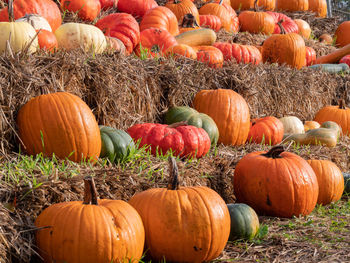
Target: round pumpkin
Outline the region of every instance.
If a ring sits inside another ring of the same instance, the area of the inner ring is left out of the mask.
[[[107,46],[106,50],[110,53],[118,53],[122,55],[126,55],[130,54],[126,51],[126,48],[123,42],[117,38],[106,36]]]
[[[258,119],[254,119],[251,121],[251,125],[247,140],[247,142],[251,143],[275,145],[281,143],[282,139],[283,139],[284,131],[283,123],[278,119],[272,116],[262,118]]]
[[[311,34],[311,30],[310,25],[304,20],[300,19],[296,19],[293,21],[297,24],[298,28],[298,33],[303,37],[306,39],[309,39]]]
[[[218,142],[228,145],[241,145],[245,143],[249,132],[250,124],[250,114],[248,105],[242,96],[232,90],[226,89],[218,89],[216,90],[200,90],[195,96],[193,104],[195,109],[199,112],[209,115],[215,122],[219,130],[219,138]]]
[[[218,31],[221,29],[221,22],[220,18],[214,15],[200,15],[199,18],[200,22],[200,26],[205,28],[209,28],[217,32]]]
[[[304,131],[307,132],[307,131],[312,129],[316,129],[320,128],[320,124],[318,122],[314,121],[305,121],[304,126]]]
[[[140,32],[139,25],[135,18],[129,14],[123,13],[112,13],[98,20],[95,26],[102,30],[103,33],[107,36],[113,37],[118,39],[122,41],[127,51],[127,53],[129,56],[140,41]]]
[[[306,215],[310,214],[316,205],[319,191],[318,181],[314,171],[308,163],[304,159],[293,153],[288,152],[284,152],[283,146],[276,146],[267,152],[253,152],[246,155],[239,161],[235,169],[233,178],[234,192],[238,202],[245,203],[253,208],[259,214],[264,214],[272,216],[283,217],[289,218],[293,216]]]
[[[14,15],[14,19],[19,19],[23,17],[27,14],[37,14],[41,16],[46,19],[49,23],[53,32],[60,26],[62,22],[61,13],[59,8],[55,2],[51,0],[16,0],[13,4]],[[0,11],[0,22],[4,22],[9,21],[8,8],[7,6]]]
[[[249,45],[242,45],[234,43],[229,44],[231,43],[216,42],[213,46],[219,49],[220,49],[223,54],[224,58],[225,61],[235,59],[237,63],[250,63],[258,65],[262,62],[262,56],[260,51],[259,51],[257,47]]]
[[[318,17],[320,17],[325,18],[327,15],[327,1],[325,0],[308,0],[309,6],[309,11],[314,12],[316,13]]]
[[[92,21],[96,19],[99,14],[101,10],[101,5],[99,0],[61,0],[61,8],[63,12],[68,11],[75,13],[77,13],[78,17],[84,20],[88,21]]]
[[[163,6],[158,6],[147,11],[143,17],[141,22],[140,25],[140,31],[151,28],[155,28],[168,31],[171,35],[175,36],[179,34],[178,21],[174,13],[169,9]]]
[[[341,23],[336,30],[335,35],[335,40],[336,46],[341,47],[343,47],[349,44],[350,44],[350,21],[345,21]]]
[[[271,15],[274,19],[275,23],[275,26],[273,34],[279,34],[281,33],[281,29],[278,23],[281,23],[286,33],[298,33],[299,29],[298,30],[298,25],[295,23],[293,19],[284,14],[276,12],[267,11],[267,13]]]
[[[9,18],[8,16],[10,22],[4,22],[0,23],[0,36],[1,34],[0,43],[0,54],[4,52],[7,48],[8,41],[13,52],[17,52],[21,51],[29,45],[28,50],[29,53],[32,53],[36,51],[38,47],[38,42],[35,29],[27,22],[14,22],[14,18],[13,9],[14,8],[12,0],[10,0],[9,3]]]
[[[310,66],[314,64],[316,60],[316,51],[311,47],[305,47],[306,57],[306,66]]]
[[[158,6],[157,2],[154,0],[118,0],[118,3],[117,8],[119,12],[122,12],[130,14],[135,17],[138,18],[142,18],[147,11]]]
[[[319,188],[319,193],[317,203],[319,204],[326,205],[333,202],[340,200],[344,190],[344,179],[342,173],[335,163],[327,160],[308,160],[309,165],[311,166],[315,173],[317,177]]]
[[[277,3],[277,10],[290,11],[292,12],[297,11],[307,11],[309,8],[309,0],[278,0]]]
[[[331,45],[333,44],[333,39],[331,35],[326,33],[324,34],[323,34],[319,37],[319,41],[322,43],[328,44]]]
[[[233,241],[239,239],[246,239],[250,240],[250,239],[254,238],[258,231],[260,225],[259,223],[259,219],[255,211],[249,206],[245,204],[241,203],[236,203],[232,204],[227,204],[231,220],[231,227],[230,232],[229,241]]]
[[[284,138],[287,137],[292,134],[298,134],[305,133],[304,126],[301,120],[298,118],[294,116],[286,116],[279,119],[282,123],[284,128]]]
[[[140,142],[139,147],[146,146],[154,156],[161,154],[165,155],[170,149],[175,156],[186,157],[194,157],[199,158],[207,154],[211,147],[210,139],[207,133],[204,129],[189,125],[180,122],[169,125],[150,123],[137,124],[130,127],[127,131],[135,142]]]
[[[241,26],[240,31],[247,31],[254,34],[263,33],[261,34],[269,35],[273,33],[275,28],[275,21],[273,17],[269,14],[267,12],[247,11],[243,11],[238,15],[240,26]]]
[[[99,126],[101,135],[101,149],[100,158],[108,157],[111,163],[112,162],[124,161],[130,154],[135,148],[135,144],[129,134],[122,130],[118,130],[111,127],[105,126]]]
[[[146,248],[155,262],[166,259],[166,262],[200,262],[212,260],[219,256],[226,244],[230,233],[230,218],[228,209],[224,201],[216,192],[209,188],[204,186],[185,187],[179,186],[178,177],[178,171],[175,159],[169,157],[170,161],[170,175],[168,188],[152,188],[140,193],[134,195],[129,202],[139,213],[145,226],[146,240]]]
[[[217,48],[213,46],[195,46],[194,49],[197,53],[197,60],[201,62],[207,63],[210,67],[215,68],[222,68],[224,59],[223,60],[223,55],[221,51]]]
[[[72,94],[65,92],[59,92],[50,94],[43,95],[33,98],[28,102],[19,110],[17,118],[17,123],[19,131],[19,136],[26,152],[31,155],[42,153],[46,156],[50,157],[54,154],[59,158],[67,158],[72,161],[79,162],[84,159],[88,159],[97,160],[101,149],[101,141],[99,128],[95,118],[90,108],[78,97]]]
[[[41,29],[38,34],[37,36],[38,38],[38,42],[40,49],[46,50],[53,53],[54,52],[58,49],[58,43],[55,34],[50,31],[49,31],[42,29]]]
[[[344,190],[343,194],[350,195],[350,173],[347,173],[343,172],[342,175],[343,173],[344,183]]]
[[[258,0],[258,1],[257,5],[261,8],[262,8],[267,11],[271,11],[275,10],[276,4],[276,0]]]
[[[342,134],[350,136],[350,108],[346,107],[344,100],[340,100],[338,106],[326,106],[320,109],[316,114],[314,120],[321,124],[327,121],[332,121],[338,124],[342,129]]]
[[[193,2],[189,0],[171,0],[166,3],[165,7],[169,8],[175,15],[179,23],[182,23],[182,20],[185,15],[190,13],[191,14],[194,16],[198,24],[199,22],[199,13],[197,8]]]
[[[99,0],[101,5],[101,10],[106,10],[110,8],[116,8],[118,3],[118,0]]]
[[[200,113],[194,109],[186,106],[179,106],[177,107],[173,107],[169,109],[165,115],[164,119],[166,124],[171,124],[184,121],[188,124],[199,128],[203,128],[208,134],[210,138],[212,146],[216,145],[219,137],[219,131],[213,119],[206,114]]]
[[[197,59],[197,54],[195,50],[190,46],[183,44],[179,44],[171,47],[165,52],[167,57],[172,57],[176,59],[176,58],[181,57],[186,57],[195,60]]]
[[[256,1],[252,0],[231,0],[231,5],[233,9],[238,10],[246,10],[250,9],[254,7],[254,2]]]
[[[55,35],[58,43],[58,47],[61,49],[70,50],[82,48],[86,52],[92,52],[98,54],[102,53],[107,47],[107,42],[105,37],[103,33],[99,28],[92,25],[79,23],[66,23],[61,26],[55,31]]]
[[[26,14],[25,16],[15,20],[17,21],[15,22],[26,22],[30,24],[36,30],[42,29],[45,30],[52,32],[51,26],[45,18],[39,15],[35,14]]]
[[[84,201],[73,201],[54,204],[43,210],[35,221],[35,225],[38,229],[36,232],[36,243],[39,249],[39,253],[45,262],[73,262],[77,263],[96,262],[96,263],[109,262],[138,261],[142,257],[145,238],[145,232],[141,218],[135,209],[127,203],[121,200],[97,199],[97,194],[94,182],[92,177],[84,177],[85,186]]]
[[[347,55],[342,58],[341,59],[339,62],[340,63],[345,63],[350,66],[350,55]]]

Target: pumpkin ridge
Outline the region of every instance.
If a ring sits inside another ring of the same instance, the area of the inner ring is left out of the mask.
[[[36,152],[35,149],[38,148],[38,152],[41,147],[40,140],[37,140],[38,137],[33,133],[35,129],[32,127],[36,127],[34,125],[35,121],[32,120],[29,115],[27,114],[32,113],[36,110],[33,104],[34,103],[28,103],[27,107],[26,105],[23,106],[23,110],[21,110],[21,115],[25,115],[21,118],[26,124],[24,128],[25,132],[23,133],[29,133],[29,137],[30,137],[29,141],[34,141],[33,145],[33,149],[27,149],[25,145],[24,146],[24,147],[29,154],[33,154]],[[27,140],[28,135],[25,135],[25,142],[23,139],[23,141],[24,145]],[[38,116],[38,114],[34,114],[34,116]],[[21,121],[22,120],[18,120],[19,124]],[[29,110],[24,110],[27,108],[29,108]],[[36,143],[39,141],[39,144]]]

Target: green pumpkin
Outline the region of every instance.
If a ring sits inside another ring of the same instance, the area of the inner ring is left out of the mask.
[[[134,148],[135,150],[135,145],[130,135],[126,132],[122,130],[118,130],[111,127],[105,126],[99,126],[101,135],[101,141],[102,139],[100,158],[107,157],[112,163],[115,162],[124,160],[130,153]]]
[[[347,173],[343,172],[342,175],[343,173],[344,181],[344,192],[342,193],[350,195],[350,173]]]
[[[186,121],[188,125],[191,125],[199,128],[203,128],[208,134],[210,138],[212,146],[216,145],[219,137],[219,131],[216,124],[212,118],[204,113],[200,113],[194,109],[186,106],[181,106],[175,107],[169,109],[165,115],[165,124],[171,124],[179,122]]]
[[[256,234],[259,228],[259,220],[257,215],[255,211],[249,206],[245,204],[241,203],[237,203],[233,204],[227,204],[229,210],[231,221],[231,228],[230,232],[229,241],[240,239],[252,239]]]

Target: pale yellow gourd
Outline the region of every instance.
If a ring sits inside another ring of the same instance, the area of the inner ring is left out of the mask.
[[[301,120],[298,118],[294,116],[286,116],[279,119],[282,123],[284,128],[284,139],[290,135],[293,134],[304,133],[304,126]]]
[[[42,29],[45,30],[52,32],[52,29],[48,21],[43,17],[37,14],[26,14],[25,16],[20,18],[15,21],[18,22],[26,22],[28,23],[36,30]]]
[[[310,144],[313,145],[321,145],[330,147],[334,147],[336,146],[341,129],[340,129],[339,125],[334,122],[330,121],[329,121],[322,123],[321,128],[308,130],[307,132],[300,134],[293,134],[288,137],[285,141],[294,141],[297,143],[304,145]]]
[[[58,28],[55,32],[55,35],[57,39],[59,49],[71,50],[76,49],[82,48],[86,52],[91,52],[99,54],[105,51],[107,47],[107,42],[105,37],[102,31],[98,28],[92,25],[77,23],[65,23]]]
[[[15,53],[21,51],[29,45],[28,50],[29,54],[35,52],[39,47],[35,29],[28,23],[24,22],[14,22],[13,9],[13,0],[9,0],[9,22],[0,22],[0,54],[4,53],[7,48],[8,42],[11,49],[11,51]]]

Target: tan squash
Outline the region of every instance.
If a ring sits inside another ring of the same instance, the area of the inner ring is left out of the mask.
[[[183,44],[191,46],[209,46],[214,44],[216,40],[216,34],[213,30],[205,28],[201,28],[203,29],[197,29],[185,32],[176,36],[175,39],[177,40],[178,44]]]
[[[329,121],[324,123],[323,123],[320,128],[308,130],[306,133],[300,134],[293,134],[286,138],[286,141],[294,141],[302,145],[309,145],[307,144],[316,145],[321,145],[331,147],[335,147],[340,133],[340,127],[334,122]]]

